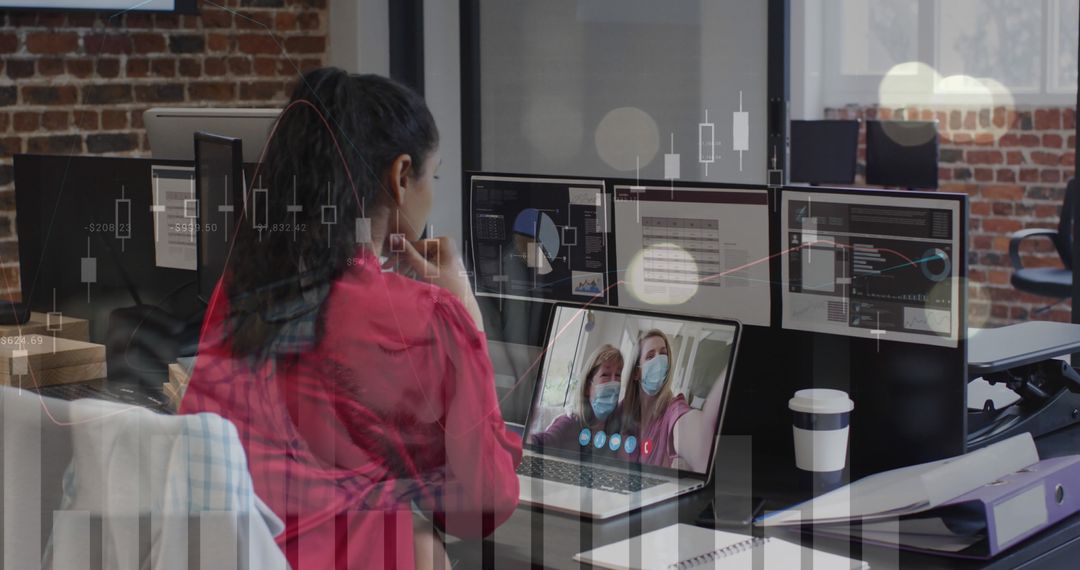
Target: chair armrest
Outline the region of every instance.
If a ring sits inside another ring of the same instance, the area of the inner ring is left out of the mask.
[[[1014,272],[1023,268],[1020,257],[1019,248],[1022,241],[1028,238],[1039,237],[1047,237],[1054,241],[1057,236],[1057,230],[1045,228],[1030,228],[1013,232],[1010,237],[1009,248],[1009,254]]]

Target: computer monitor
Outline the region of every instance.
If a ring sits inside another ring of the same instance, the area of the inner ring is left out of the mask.
[[[276,108],[151,108],[143,112],[143,118],[152,154],[155,159],[183,160],[194,160],[192,139],[195,132],[208,132],[244,140],[244,163],[258,163],[269,133],[281,110]]]
[[[965,243],[966,215],[964,195],[856,190],[807,191],[785,188],[781,197],[782,283],[782,326],[787,329],[955,348],[964,332]]]
[[[935,121],[879,121],[866,121],[866,183],[871,185],[917,189],[934,189],[938,187],[939,138]]]
[[[217,283],[225,271],[230,245],[243,204],[243,163],[242,141],[236,138],[200,132],[194,135],[196,198],[198,202],[198,220],[193,224],[197,239],[199,297],[208,302]]]
[[[608,247],[611,231],[608,200],[604,180],[510,175],[469,174],[466,208],[470,261],[475,274],[474,283],[477,296],[547,302],[610,303],[611,290]]]
[[[791,182],[815,184],[852,184],[855,178],[857,150],[860,120],[793,120],[790,124],[790,153],[791,157],[790,178]]]
[[[770,235],[769,197],[766,188],[699,184],[643,185],[614,182],[614,205],[616,265],[619,269],[618,306],[660,310],[677,314],[707,316],[717,318],[736,318],[749,325],[769,326],[771,318]]]

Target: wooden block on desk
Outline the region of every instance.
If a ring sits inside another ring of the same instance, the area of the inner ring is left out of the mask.
[[[91,343],[42,335],[23,335],[22,337],[14,336],[0,336],[0,374],[10,376],[19,374],[28,368],[37,371],[48,369],[105,362],[106,358],[105,346]],[[26,355],[18,355],[16,351],[24,350]]]
[[[107,378],[107,366],[105,361],[95,363],[74,365],[56,368],[36,369],[31,368],[31,374],[16,376],[5,374],[0,374],[0,385],[18,386],[24,388],[33,388],[50,385],[71,383],[104,378]]]
[[[89,342],[89,321],[61,314],[50,315],[46,313],[31,312],[30,318],[27,322],[20,325],[0,325],[0,337],[37,334],[51,336],[55,334],[59,338]]]

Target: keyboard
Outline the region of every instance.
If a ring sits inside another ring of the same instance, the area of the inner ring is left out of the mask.
[[[32,390],[43,396],[68,401],[87,398],[104,400],[119,403],[140,406],[159,413],[172,414],[168,401],[163,393],[154,394],[152,390],[144,388],[135,388],[126,386],[115,388],[108,388],[95,383],[83,383],[60,384],[45,386]]]
[[[636,492],[665,483],[665,480],[567,462],[526,455],[516,470],[519,475],[594,489],[625,494]]]

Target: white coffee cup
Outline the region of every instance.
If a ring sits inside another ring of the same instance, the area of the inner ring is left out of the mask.
[[[796,465],[799,469],[815,472],[833,472],[842,470],[846,464],[850,416],[855,404],[844,391],[829,389],[806,389],[797,391],[789,401],[789,408],[793,414],[793,429]]]

